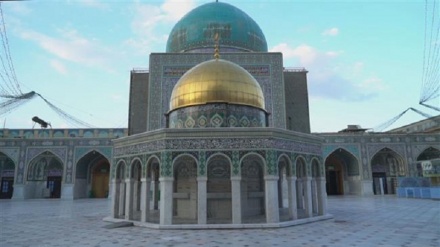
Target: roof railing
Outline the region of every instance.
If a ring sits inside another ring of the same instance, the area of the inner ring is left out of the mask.
[[[283,70],[285,72],[309,72],[303,67],[284,67]]]

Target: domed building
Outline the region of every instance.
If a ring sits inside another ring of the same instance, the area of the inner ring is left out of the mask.
[[[292,225],[330,218],[326,211],[326,199],[324,165],[321,156],[322,138],[310,134],[306,78],[305,69],[286,70],[283,66],[282,54],[268,52],[265,36],[255,21],[242,11],[227,3],[213,2],[198,7],[186,14],[172,29],[167,44],[166,53],[154,53],[150,55],[150,70],[134,70],[131,74],[129,120],[129,136],[114,140],[113,164],[111,174],[112,215],[106,220],[117,221],[131,221],[138,225],[165,229],[222,227],[235,228],[271,227]]]

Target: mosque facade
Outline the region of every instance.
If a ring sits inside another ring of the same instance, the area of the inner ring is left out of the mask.
[[[431,172],[431,176],[423,169],[422,161],[440,159],[440,121],[437,117],[426,121],[415,129],[402,127],[394,132],[372,133],[350,128],[342,132],[311,134],[310,129],[306,70],[302,68],[284,68],[281,53],[268,52],[265,36],[256,22],[244,12],[229,4],[214,2],[199,6],[183,17],[174,27],[169,36],[165,53],[152,53],[149,59],[150,69],[130,71],[129,129],[0,129],[0,198],[24,199],[41,198],[77,199],[82,198],[109,198],[111,214],[107,221],[131,221],[139,225],[160,228],[203,228],[213,224],[228,227],[285,226],[330,218],[326,209],[327,195],[346,195],[401,194],[400,188],[412,178],[422,178],[411,181],[413,186],[426,186],[424,178],[430,177],[433,184],[439,186],[440,168]]]

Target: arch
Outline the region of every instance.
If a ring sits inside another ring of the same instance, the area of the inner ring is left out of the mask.
[[[197,224],[197,201],[198,197],[197,174],[197,160],[191,154],[182,154],[175,158],[173,162],[173,195],[164,195],[167,196],[172,196],[173,200],[173,224]]]
[[[232,161],[229,156],[228,156],[225,154],[221,152],[217,152],[209,156],[207,160],[206,159],[206,164],[209,164],[210,160],[217,157],[217,156],[221,156],[228,160],[228,163],[229,161],[231,172],[233,168],[232,165]],[[232,176],[232,173],[231,174]]]
[[[115,171],[116,171],[115,179],[121,180],[125,179],[126,166],[126,162],[123,160],[119,160],[116,165]]]
[[[64,171],[64,166],[62,161],[60,158],[50,151],[44,151],[31,160],[28,167],[26,174],[27,187],[32,188],[28,196],[31,198],[60,198],[61,196],[62,179]]]
[[[74,188],[74,199],[85,198],[104,198],[108,197],[109,189],[110,163],[108,159],[100,152],[92,148],[88,153],[84,153],[77,161],[75,165],[75,174],[74,179],[75,183]]]
[[[417,174],[419,177],[423,177],[423,171],[420,160],[421,161],[426,160],[430,160],[440,158],[440,150],[431,146],[430,146],[421,151],[417,156],[416,161],[418,161],[416,164]]]
[[[314,215],[318,215],[319,211],[319,206],[318,204],[322,203],[320,198],[318,186],[320,186],[320,183],[319,178],[321,177],[320,170],[320,163],[318,159],[314,157],[311,161],[311,173],[312,177],[311,184],[312,207],[312,214]]]
[[[125,188],[126,168],[127,164],[125,160],[121,159],[116,163],[115,172],[115,189],[114,187],[115,193],[114,191],[115,195],[114,201],[115,200],[114,208],[115,212],[114,214],[115,218],[125,218],[126,193]]]
[[[297,155],[295,162],[296,170],[296,174],[297,178],[303,178],[307,177],[307,168],[306,170],[307,163],[305,158],[301,155],[299,155],[298,157]]]
[[[306,159],[302,155],[298,155],[295,160],[296,170],[296,174],[297,178],[296,183],[296,192],[297,212],[298,218],[301,218],[305,217],[306,213],[305,214],[306,210],[307,196],[306,188],[307,182],[307,167],[306,169],[307,164]]]
[[[340,145],[334,147],[333,148],[327,149],[323,157],[323,160],[326,160],[330,155],[336,151],[341,150],[343,150],[347,152],[353,156],[357,159],[358,159],[357,157],[359,156],[358,153],[359,152],[356,147],[348,147]],[[355,150],[352,150],[353,149]]]
[[[141,187],[142,167],[142,163],[140,159],[138,158],[134,158],[131,163],[129,171],[130,173],[130,181],[128,186],[132,186],[131,191],[132,189],[132,192],[129,199],[132,200],[133,214],[132,216],[134,220],[140,220],[141,214]]]
[[[256,153],[249,153],[242,158],[240,162],[241,174],[241,189],[242,205],[242,209],[247,209],[242,211],[242,219],[243,223],[261,223],[266,222],[265,203],[265,183],[264,179],[265,171],[265,159],[260,155]]]
[[[390,148],[386,147],[381,149],[372,157],[371,162],[371,168],[373,180],[373,190],[374,194],[395,194],[397,186],[397,177],[406,176],[407,172],[405,168],[404,160],[401,155],[396,152]]]
[[[0,199],[11,199],[13,195],[14,178],[15,174],[15,170],[16,164],[15,166],[14,162],[9,156],[2,152],[0,152]]]
[[[283,154],[278,157],[277,163],[278,169],[278,200],[280,219],[282,221],[292,220],[293,215],[290,212],[289,208],[292,208],[293,205],[289,205],[292,203],[291,196],[292,198],[292,184],[290,180],[292,176],[292,167],[290,158],[287,155]]]
[[[207,161],[207,220],[208,224],[219,224],[232,223],[232,194],[231,177],[232,163],[228,156],[221,153],[218,153],[211,156]]]
[[[160,214],[159,205],[160,196],[159,189],[160,160],[160,158],[156,155],[151,155],[147,160],[145,164],[146,172],[145,171],[146,187],[147,192],[142,192],[146,195],[145,208],[146,214],[145,218],[146,222],[159,223]]]
[[[358,194],[362,193],[361,192],[360,164],[358,158],[349,151],[343,148],[339,148],[334,151],[326,158],[324,163],[325,167],[326,185],[326,191],[328,195]]]

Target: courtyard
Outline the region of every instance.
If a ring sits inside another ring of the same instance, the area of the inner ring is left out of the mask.
[[[110,214],[110,201],[106,199],[84,199],[80,200],[40,199],[19,201],[9,200],[0,200],[0,247],[39,246],[90,246],[94,247],[127,246],[161,246],[172,247],[207,246],[211,247],[220,246],[234,247],[239,246],[306,246],[311,247],[366,246],[393,246],[436,247],[440,246],[440,201],[405,198],[398,198],[394,195],[384,196],[358,197],[354,196],[328,196],[328,212],[333,215],[335,219],[285,228],[271,229],[224,230],[157,230],[138,227],[126,227],[112,228],[110,223],[101,220]]]

